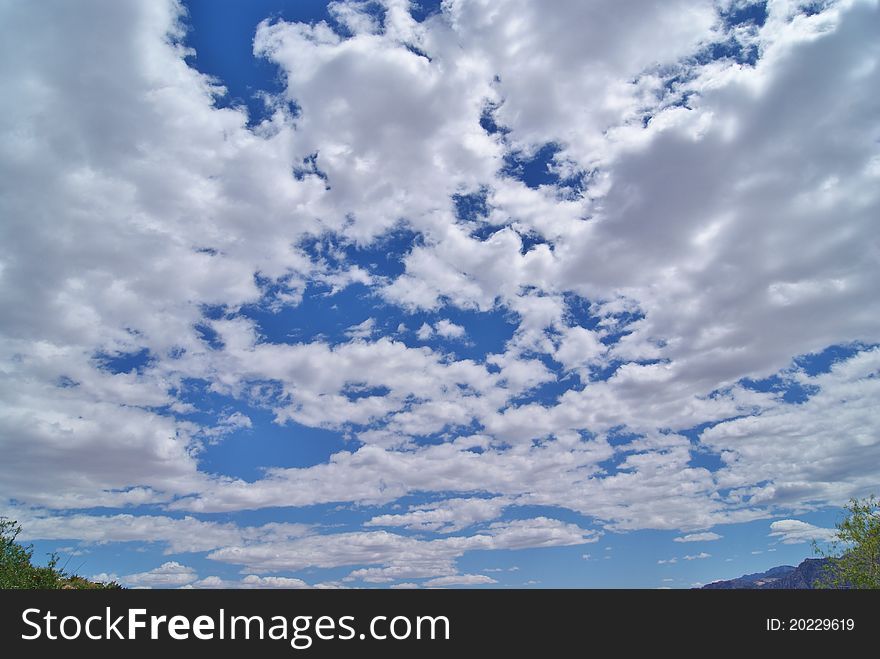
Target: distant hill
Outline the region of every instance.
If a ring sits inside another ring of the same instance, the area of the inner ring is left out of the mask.
[[[735,579],[718,581],[705,585],[702,589],[813,589],[815,583],[821,576],[829,562],[828,559],[806,559],[796,567],[786,565],[772,568],[764,572],[744,575]]]

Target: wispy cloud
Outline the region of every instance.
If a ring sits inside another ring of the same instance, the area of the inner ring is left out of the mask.
[[[674,542],[684,543],[693,542],[703,542],[720,540],[723,536],[713,532],[703,532],[699,533],[688,534],[674,538]]]

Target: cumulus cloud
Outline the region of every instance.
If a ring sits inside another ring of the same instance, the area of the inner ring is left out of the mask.
[[[435,331],[438,335],[448,339],[458,339],[463,338],[466,332],[464,327],[445,319],[442,319],[435,324]]]
[[[446,319],[441,319],[433,325],[426,323],[422,324],[416,333],[418,339],[425,342],[435,336],[441,337],[445,339],[463,339],[466,334],[465,328]]]
[[[784,544],[797,544],[815,541],[831,541],[836,539],[838,532],[834,529],[820,527],[798,520],[788,519],[772,522],[770,526],[771,531],[770,536],[777,538]]]

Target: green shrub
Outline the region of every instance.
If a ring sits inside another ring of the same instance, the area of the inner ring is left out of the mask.
[[[871,496],[861,500],[853,498],[845,508],[847,513],[842,521],[837,524],[837,537],[827,550],[823,550],[814,541],[814,551],[827,559],[829,563],[823,576],[815,586],[821,588],[839,588],[880,589],[880,501]]]
[[[16,541],[22,529],[15,521],[0,517],[0,589],[80,589],[121,588],[117,583],[95,583],[75,575],[69,575],[59,568],[57,554],[51,554],[48,563],[45,567],[36,566],[32,564],[33,549],[32,545],[25,546]]]

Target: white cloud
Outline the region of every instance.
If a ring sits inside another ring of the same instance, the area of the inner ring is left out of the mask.
[[[691,555],[684,555],[683,559],[688,561],[706,559],[711,557],[711,554],[704,552],[700,552],[699,554]]]
[[[18,508],[7,511],[22,525],[22,539],[29,540],[65,539],[74,538],[86,543],[132,542],[159,543],[165,547],[165,553],[202,552],[233,544],[276,540],[284,540],[305,536],[309,531],[309,527],[301,524],[269,523],[258,527],[238,526],[232,523],[210,522],[198,520],[192,517],[174,518],[162,516],[121,514],[100,516],[83,514],[60,516],[34,515]]]
[[[186,588],[205,589],[235,588],[242,589],[305,589],[314,587],[297,578],[270,576],[247,575],[240,580],[225,580],[216,576],[210,576],[187,584]]]
[[[701,552],[693,555],[686,555],[680,558],[682,560],[689,561],[705,559],[710,558],[711,554],[705,552]],[[679,561],[679,557],[674,557],[669,559],[661,559],[656,562],[659,564],[674,564]]]
[[[169,561],[150,571],[122,576],[120,580],[122,584],[133,587],[164,588],[178,587],[189,584],[197,580],[198,576],[193,568],[186,566],[174,561]]]
[[[320,168],[326,173],[330,186],[315,208],[325,225],[364,242],[388,229],[402,216],[417,224],[437,222],[436,209],[448,208],[449,198],[459,187],[471,189],[492,178],[500,155],[500,146],[478,126],[484,98],[492,94],[492,70],[475,57],[456,53],[458,49],[397,12],[394,29],[386,29],[384,34],[371,34],[359,23],[356,37],[343,40],[324,23],[314,25],[280,22],[260,24],[253,45],[256,53],[280,65],[287,80],[287,96],[302,109],[296,125],[307,153],[318,151]],[[429,53],[432,60],[415,53],[410,45]]]
[[[375,517],[366,522],[364,526],[398,526],[415,531],[429,531],[447,533],[458,531],[477,523],[494,519],[498,517],[511,500],[503,497],[489,499],[448,499],[435,504],[412,506],[409,512],[402,514],[388,514]]]
[[[465,328],[446,319],[440,319],[435,325],[435,330],[438,335],[448,339],[459,339],[465,336]]]
[[[694,533],[674,538],[674,542],[678,542],[682,543],[687,542],[698,542],[715,541],[721,539],[723,536],[713,532],[702,532],[698,533]]]
[[[109,573],[103,572],[91,576],[89,580],[100,583],[105,583],[118,582],[119,577],[113,573]]]
[[[212,428],[203,429],[200,434],[212,440],[216,440],[239,430],[250,429],[253,427],[251,419],[246,415],[238,411],[222,416],[218,421],[217,425]]]
[[[234,412],[221,419],[221,425],[233,429],[252,428],[252,422],[250,418],[240,412]]]
[[[635,111],[644,90],[626,83],[647,67],[672,62],[692,52],[709,34],[715,19],[712,3],[675,1],[658,4],[605,0],[585,4],[574,0],[556,4],[553,11],[546,11],[524,0],[496,3],[456,0],[448,5],[451,22],[466,52],[474,52],[487,60],[500,79],[503,102],[497,113],[498,122],[513,129],[510,138],[516,147],[528,148],[553,140],[568,144],[571,157],[587,160],[590,149],[601,149],[603,130]]]
[[[213,107],[222,90],[186,64],[177,42],[184,34],[177,2],[135,2],[109,8],[101,2],[85,2],[75,8],[45,5],[2,8],[4,54],[0,77],[7,92],[0,104],[0,174],[9,186],[0,203],[0,215],[15,219],[0,226],[0,300],[7,310],[0,340],[3,361],[16,354],[14,369],[4,372],[1,422],[14,460],[4,460],[2,496],[62,507],[81,507],[158,501],[199,487],[192,428],[154,410],[178,404],[171,391],[178,385],[168,353],[196,356],[206,350],[194,329],[202,304],[238,305],[261,298],[252,274],[286,278],[280,293],[295,298],[300,271],[312,266],[290,246],[289,210],[320,193],[312,181],[296,182],[290,175],[293,127],[279,113],[260,135],[246,129],[243,112]],[[146,347],[154,359],[143,372],[111,374],[99,369],[93,356],[135,352]],[[51,218],[52,232],[41,232],[42,219]],[[13,51],[21,54],[20,65],[11,65]],[[101,76],[80,76],[81,71],[102,71]]]
[[[376,329],[375,326],[375,319],[369,318],[359,324],[355,325],[348,328],[345,333],[348,337],[355,339],[368,339],[373,335]]]
[[[424,587],[446,587],[483,585],[494,584],[498,582],[496,580],[484,575],[470,574],[453,575],[435,578],[423,583]]]
[[[597,360],[607,349],[600,342],[596,333],[578,326],[566,328],[563,332],[563,337],[558,348],[554,354],[554,358],[561,363],[568,369],[572,369],[586,365]]]
[[[789,505],[799,501],[834,501],[842,503],[849,497],[865,494],[876,483],[875,458],[880,450],[876,432],[877,422],[873,402],[880,393],[880,383],[873,375],[880,366],[880,349],[863,351],[850,360],[834,365],[831,371],[811,378],[800,374],[793,375],[799,384],[817,387],[818,391],[807,401],[799,405],[774,405],[758,416],[740,418],[717,425],[703,434],[703,443],[724,455],[725,467],[719,474],[719,486],[735,488],[737,496],[750,495],[753,505]]]
[[[779,538],[783,544],[797,544],[815,541],[831,541],[836,539],[838,532],[834,529],[820,527],[798,520],[788,519],[772,522],[770,526],[771,532],[769,536]]]
[[[712,554],[702,551],[698,554],[687,554],[681,557],[681,560],[686,561],[696,561],[708,558],[712,558]],[[679,561],[679,557],[674,557],[672,558],[662,559],[657,561],[657,565],[671,565]]]
[[[376,565],[381,567],[360,569],[353,572],[351,578],[380,583],[396,580],[455,575],[454,561],[468,551],[503,549],[511,550],[529,548],[579,545],[597,541],[598,534],[558,520],[539,518],[492,523],[484,532],[469,536],[450,536],[435,540],[426,540],[380,531],[342,533],[312,536],[284,542],[272,542],[222,548],[208,554],[209,559],[243,566],[254,572],[304,569],[309,567],[328,568],[355,565]]]
[[[416,333],[417,338],[422,341],[426,341],[435,336],[438,336],[447,339],[462,339],[466,336],[466,331],[464,327],[446,319],[440,319],[433,326],[427,323],[422,324]]]
[[[363,3],[348,1],[333,1],[328,4],[328,10],[335,19],[346,27],[352,34],[374,34],[379,31],[380,26],[375,16],[366,10],[368,7],[368,3]]]

